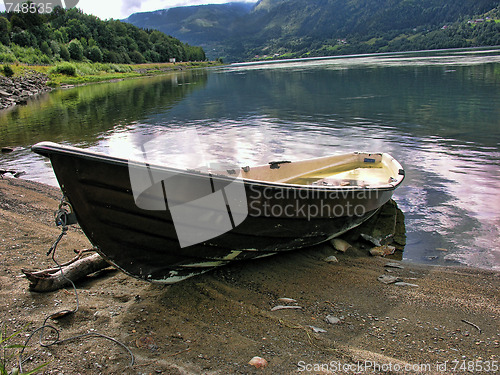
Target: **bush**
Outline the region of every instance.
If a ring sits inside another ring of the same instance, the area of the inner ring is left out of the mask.
[[[65,62],[60,64],[59,64],[50,70],[50,73],[58,73],[63,74],[69,76],[76,76],[76,68],[73,64]]]
[[[74,39],[69,43],[68,48],[68,50],[71,58],[75,60],[80,61],[83,59],[83,52],[84,52],[82,44],[78,40]]]
[[[88,58],[92,61],[94,62],[98,62],[102,61],[103,57],[103,55],[99,47],[95,46],[91,46],[88,52]]]
[[[16,59],[15,55],[11,52],[0,52],[0,62],[15,62],[16,60]]]
[[[70,60],[70,55],[68,50],[66,46],[63,44],[64,45],[60,45],[60,57],[64,60]]]
[[[9,65],[4,65],[3,68],[3,72],[6,77],[10,77],[14,75],[14,71],[12,69]]]

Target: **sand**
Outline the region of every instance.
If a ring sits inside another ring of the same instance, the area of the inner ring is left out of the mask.
[[[160,286],[140,281],[114,270],[102,272],[77,283],[79,311],[49,324],[59,328],[60,340],[87,333],[99,333],[118,340],[129,348],[135,358],[134,366],[130,366],[130,355],[122,346],[101,337],[84,337],[48,347],[40,346],[38,333],[28,343],[23,370],[27,371],[42,363],[49,362],[40,372],[47,374],[247,374],[409,373],[418,372],[428,373],[495,372],[499,365],[500,329],[499,272],[462,267],[437,267],[400,262],[402,269],[384,267],[391,260],[369,256],[366,252],[351,250],[341,254],[327,244],[281,255],[221,268],[170,286]],[[21,179],[5,178],[0,181],[0,324],[9,333],[20,332],[10,343],[22,344],[47,316],[62,309],[75,309],[75,297],[71,288],[43,294],[29,291],[27,280],[21,276],[21,268],[38,269],[54,266],[47,251],[60,232],[52,222],[61,194],[58,189]],[[73,257],[73,250],[91,246],[78,228],[72,228],[57,249],[56,258],[62,262]],[[376,279],[383,274],[400,277],[404,282],[419,286],[384,284]],[[248,363],[256,355],[268,361],[266,368],[258,369]],[[334,254],[339,263],[327,263],[323,259]],[[278,305],[301,307],[270,311]]]

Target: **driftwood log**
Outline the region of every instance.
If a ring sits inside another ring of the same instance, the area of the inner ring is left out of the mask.
[[[29,288],[31,291],[42,292],[47,292],[54,291],[67,286],[71,285],[70,280],[74,282],[88,275],[108,267],[111,265],[97,253],[81,259],[81,252],[79,255],[71,261],[55,268],[38,271],[32,271],[23,269],[22,271],[29,281]]]

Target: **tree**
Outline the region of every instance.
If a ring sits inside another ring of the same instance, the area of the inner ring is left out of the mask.
[[[4,17],[0,16],[0,43],[4,44],[5,45],[9,45],[10,43],[10,34],[9,36],[10,22]]]
[[[136,50],[129,53],[130,58],[132,61],[133,62],[138,64],[145,63],[145,59],[143,55],[138,51],[137,52]]]
[[[99,47],[94,45],[95,46],[90,47],[88,51],[88,56],[87,56],[91,61],[96,62],[101,62],[103,58],[103,55],[100,48]]]
[[[36,47],[37,45],[37,40],[35,36],[33,34],[26,30],[20,30],[20,31],[12,33],[12,42],[20,46],[25,47]]]
[[[69,43],[68,48],[69,54],[71,58],[75,60],[80,61],[83,59],[83,49],[82,45],[79,40],[74,39]]]
[[[41,52],[48,56],[52,56],[52,50],[47,42],[48,41],[43,41],[40,46],[40,48]]]
[[[159,31],[139,28],[133,25],[116,20],[103,21],[94,16],[85,14],[80,10],[74,8],[67,10],[56,6],[51,14],[31,14],[19,12],[0,13],[0,43],[8,45],[13,43],[23,47],[32,47],[39,50],[44,54],[39,56],[47,62],[54,57],[66,60],[72,59],[78,61],[85,60],[122,63],[165,62],[174,57],[178,61],[205,60],[205,55],[201,47],[194,47],[183,43],[178,40]]]
[[[60,46],[60,55],[61,59],[68,61],[70,60],[70,54],[66,45],[62,44]]]
[[[50,42],[50,46],[53,55],[57,55],[60,54],[61,50],[61,49],[59,45],[55,40],[51,40]]]

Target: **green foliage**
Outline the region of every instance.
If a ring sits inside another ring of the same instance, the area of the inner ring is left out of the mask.
[[[63,74],[69,76],[76,76],[76,66],[68,62],[64,62],[60,64],[58,64],[49,71],[49,73],[58,73]]]
[[[94,45],[95,46],[90,47],[88,51],[88,56],[87,56],[91,61],[96,62],[101,62],[103,58],[103,56],[102,52],[98,46]]]
[[[9,65],[4,65],[3,68],[3,72],[6,77],[10,77],[14,75],[14,71],[12,69]]]
[[[84,14],[81,10],[74,8],[66,10],[57,6],[51,14],[7,13],[5,17],[0,17],[0,43],[10,47],[16,46],[41,51],[35,60],[32,52],[29,58],[21,58],[26,62],[31,59],[36,63],[56,62],[63,60],[121,63],[168,62],[170,58],[174,58],[178,61],[192,61],[205,60],[205,53],[201,47],[195,47],[185,44],[174,38],[157,31],[139,29],[135,26],[116,20],[103,21],[94,16]],[[0,61],[4,59],[10,56],[0,53]]]
[[[16,61],[16,57],[15,56],[12,52],[10,48],[1,44],[0,45],[0,61],[5,62],[14,62]]]
[[[6,45],[10,44],[10,35],[9,31],[10,27],[10,22],[4,17],[0,16],[0,43]]]
[[[48,41],[43,41],[40,46],[40,49],[42,53],[48,56],[52,56],[52,50],[47,42]]]
[[[0,48],[0,61],[5,62],[17,62],[34,65],[39,64],[47,64],[51,62],[50,58],[41,52],[40,49],[31,47],[21,47],[17,45],[12,43],[9,47]]]
[[[66,61],[70,60],[70,54],[66,45],[62,44],[61,46],[60,44],[60,55],[61,59],[66,60]]]
[[[76,39],[72,39],[68,46],[68,49],[71,59],[78,60],[76,61],[81,61],[83,58],[83,47],[80,41]]]
[[[49,363],[45,363],[28,372],[24,373],[19,373],[19,369],[14,367],[10,373],[9,366],[14,365],[11,363],[17,354],[17,349],[22,349],[25,347],[23,345],[15,344],[10,344],[10,342],[23,331],[16,332],[7,337],[6,327],[2,330],[0,330],[0,375],[10,375],[14,374],[25,375],[29,375],[37,373],[41,369]]]

